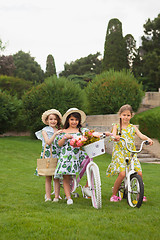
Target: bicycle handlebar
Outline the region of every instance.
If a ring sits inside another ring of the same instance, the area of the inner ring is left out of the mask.
[[[142,151],[143,144],[146,143],[144,144],[149,145],[149,142],[146,140],[145,140],[142,142],[139,150],[134,151],[130,149],[129,149],[127,144],[128,144],[127,140],[122,137],[120,137],[120,139],[125,141],[125,144],[128,151],[134,153],[138,153]]]

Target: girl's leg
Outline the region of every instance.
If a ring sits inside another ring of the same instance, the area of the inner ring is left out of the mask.
[[[45,183],[46,197],[47,199],[51,199],[51,186],[52,176],[46,176]]]
[[[70,175],[64,175],[63,178],[63,183],[65,194],[67,199],[70,199],[71,198],[70,191]]]
[[[55,199],[59,199],[60,187],[60,182],[58,178],[57,178],[55,179],[54,180],[54,189],[55,195]]]
[[[138,171],[138,175],[140,175],[143,180],[142,173],[141,171]]]
[[[112,196],[117,194],[119,188],[121,183],[123,180],[125,176],[125,171],[121,172],[120,172],[114,184],[113,191],[113,192]]]

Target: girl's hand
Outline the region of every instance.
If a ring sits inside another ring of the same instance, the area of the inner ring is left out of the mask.
[[[55,132],[55,135],[57,135],[63,132],[63,130],[57,130],[59,131]]]
[[[65,134],[63,138],[63,139],[67,140],[65,139],[72,139],[73,137],[73,136],[69,134]]]
[[[148,141],[150,146],[153,145],[153,140],[149,138],[146,140]]]
[[[113,139],[116,143],[117,142],[120,140],[120,136],[118,135],[114,136],[113,135]]]

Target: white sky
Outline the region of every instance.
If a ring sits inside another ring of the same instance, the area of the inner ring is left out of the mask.
[[[2,54],[7,55],[16,53],[20,50],[30,53],[41,66],[44,71],[46,67],[46,59],[49,54],[53,55],[55,62],[57,72],[63,70],[65,62],[69,63],[79,58],[88,56],[90,54],[95,54],[98,50],[103,55],[105,38],[109,20],[113,18],[117,18],[122,22],[123,37],[127,34],[132,34],[136,41],[138,47],[140,43],[140,37],[144,35],[144,31],[143,26],[148,19],[154,20],[160,12],[160,0],[0,0],[0,38],[3,43],[8,42],[6,50]]]

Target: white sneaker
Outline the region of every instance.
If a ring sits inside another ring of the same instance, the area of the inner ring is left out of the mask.
[[[92,196],[91,189],[90,191],[89,187],[85,187],[84,185],[83,190],[83,192],[86,196],[91,197]]]
[[[73,204],[73,200],[71,198],[67,200],[67,204],[69,205]]]
[[[54,197],[53,202],[58,202],[59,200],[59,198],[55,198]]]
[[[45,202],[49,201],[53,201],[49,198],[47,198],[46,197]]]

